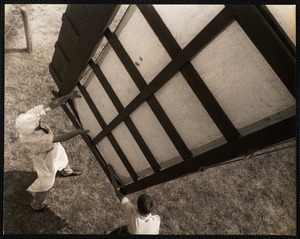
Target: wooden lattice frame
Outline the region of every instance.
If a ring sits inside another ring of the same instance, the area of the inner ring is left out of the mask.
[[[63,17],[63,23],[50,68],[50,72],[59,89],[55,96],[66,94],[77,86],[103,130],[93,140],[88,136],[83,136],[83,138],[107,175],[106,163],[96,146],[103,138],[107,137],[123,163],[133,181],[126,185],[120,185],[124,193],[130,193],[192,173],[209,166],[231,159],[254,149],[259,149],[295,137],[295,115],[271,125],[242,137],[237,129],[236,129],[189,60],[207,46],[210,42],[230,25],[233,21],[237,21],[246,34],[279,77],[291,94],[295,97],[295,47],[265,6],[243,5],[228,5],[182,50],[152,5],[138,5],[138,8],[172,59],[170,63],[148,84],[147,84],[115,34],[109,30],[108,26],[114,17],[119,7],[118,5],[69,5]],[[199,155],[193,156],[154,95],[179,70],[187,82],[227,141],[227,143]],[[148,104],[184,161],[165,169],[160,166],[130,118],[130,114],[138,108],[144,101]],[[140,92],[125,108],[123,106],[99,67],[92,59],[93,54],[104,35],[138,88]],[[146,158],[155,174],[140,179],[111,132],[115,127],[124,122]],[[90,67],[107,93],[119,114],[107,125],[84,86],[79,82],[86,67]],[[64,104],[63,108],[77,129],[81,127],[80,120],[72,102],[69,102],[70,108]],[[89,27],[78,29],[81,24]],[[83,14],[90,17],[82,18]],[[80,56],[75,54],[80,51]]]

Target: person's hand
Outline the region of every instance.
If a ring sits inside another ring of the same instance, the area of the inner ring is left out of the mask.
[[[87,130],[79,129],[78,132],[80,134],[85,134],[89,133],[89,130]]]
[[[71,99],[76,98],[81,98],[81,96],[79,92],[80,91],[75,90],[73,92],[72,90],[69,94],[69,98]]]

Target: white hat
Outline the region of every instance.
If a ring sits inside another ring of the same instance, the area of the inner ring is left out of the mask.
[[[16,118],[16,123],[15,125],[18,132],[22,135],[31,135],[34,131],[39,125],[39,119],[36,114],[30,114],[26,113],[18,116],[17,120]]]

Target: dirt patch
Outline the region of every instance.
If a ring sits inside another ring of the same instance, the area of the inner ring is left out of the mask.
[[[3,196],[4,202],[4,234],[101,234],[125,223],[125,219],[118,206],[118,201],[106,176],[84,142],[79,136],[63,144],[70,158],[71,165],[84,171],[82,176],[74,178],[58,178],[46,201],[52,208],[45,214],[35,214],[30,209],[31,196],[24,191],[33,181],[36,176],[32,166],[30,154],[21,146],[14,128],[14,120],[18,115],[35,105],[47,103],[52,97],[51,90],[58,90],[48,70],[54,51],[54,45],[58,37],[61,25],[61,18],[67,5],[37,5],[22,5],[27,11],[33,34],[33,52],[30,54],[25,52],[26,44],[24,30],[19,9],[20,5],[5,5],[5,32],[11,28],[5,39],[5,77],[4,186]],[[154,197],[157,205],[155,212],[162,217],[161,234],[228,235],[296,235],[296,157],[295,140],[284,145],[290,148],[276,151],[222,166],[208,169],[206,171],[143,190]],[[57,109],[45,117],[46,124],[51,125],[55,135],[75,129],[61,108]],[[128,196],[135,203],[138,192]]]

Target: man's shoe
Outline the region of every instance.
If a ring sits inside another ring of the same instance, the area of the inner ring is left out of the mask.
[[[60,171],[60,174],[64,177],[74,176],[78,176],[82,174],[82,171],[77,170],[73,170],[73,172],[69,174],[67,174],[62,171]]]
[[[41,208],[37,209],[32,209],[36,212],[43,212],[49,209],[51,207],[47,204],[43,204],[43,206]]]

